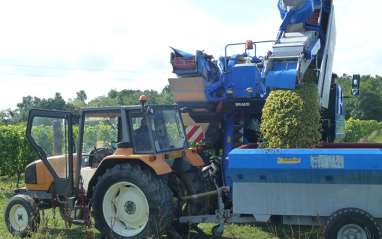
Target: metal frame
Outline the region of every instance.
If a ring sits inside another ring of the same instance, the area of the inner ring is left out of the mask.
[[[62,195],[73,196],[73,170],[69,170],[67,178],[60,178],[55,171],[52,166],[47,160],[47,156],[43,149],[36,143],[31,135],[32,124],[33,122],[33,118],[38,117],[57,118],[61,118],[66,120],[68,124],[68,153],[69,169],[73,169],[73,157],[74,147],[72,126],[73,122],[72,117],[72,113],[64,111],[38,110],[32,109],[29,113],[26,135],[27,138],[52,176],[53,176],[55,185],[55,191],[58,195]]]

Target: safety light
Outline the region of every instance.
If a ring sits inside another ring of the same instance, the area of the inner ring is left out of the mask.
[[[151,162],[156,160],[156,156],[155,155],[151,155],[150,154],[149,159]]]
[[[192,148],[192,152],[195,153],[197,152],[197,149],[196,148]]]
[[[139,99],[141,103],[141,111],[144,112],[145,106],[146,100],[147,102],[147,97],[145,95],[141,95]]]
[[[145,95],[141,95],[139,99],[139,100],[143,106],[146,102],[147,100],[147,97]]]
[[[205,148],[201,145],[200,145],[196,148],[200,151],[203,151],[204,149]]]
[[[233,91],[234,90],[230,88],[226,90],[226,93],[230,95],[234,93]]]
[[[246,43],[246,49],[253,49],[253,45],[251,40],[247,40]]]

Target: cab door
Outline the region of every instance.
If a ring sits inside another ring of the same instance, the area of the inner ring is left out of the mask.
[[[73,131],[72,127],[73,123],[73,118],[71,112],[60,111],[38,110],[30,110],[29,115],[26,136],[30,143],[41,159],[54,179],[55,192],[59,195],[73,196],[73,154],[74,150],[73,137]]]

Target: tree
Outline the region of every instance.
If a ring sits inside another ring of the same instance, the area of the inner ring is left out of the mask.
[[[118,95],[118,90],[117,92],[114,88],[112,91],[111,89],[108,93],[108,97],[112,99],[115,99]]]
[[[29,95],[28,96],[22,97],[22,102],[17,104],[17,109],[12,116],[13,120],[14,118],[13,122],[18,122],[18,123],[22,122],[26,122],[28,118],[29,110],[33,108],[38,108],[37,106],[40,102],[41,104],[41,99],[37,97],[33,97]]]
[[[99,96],[88,103],[89,108],[90,107],[94,107],[109,106],[118,105],[115,101],[115,99],[112,99],[108,97],[104,96]]]
[[[174,99],[169,85],[166,85],[162,90],[160,99],[159,104],[172,104],[174,103]]]
[[[38,104],[37,105],[39,109],[56,110],[72,110],[74,109],[72,105],[70,106],[68,106],[66,102],[62,97],[62,95],[58,92],[56,92],[54,98],[50,98],[41,100],[42,101]]]
[[[360,90],[360,94],[357,99],[355,104],[355,108],[353,116],[355,118],[363,120],[373,120],[382,121],[382,97],[380,93],[382,88],[382,78],[375,78],[368,76],[362,76],[361,79]]]
[[[37,97],[27,96],[23,97],[21,102],[17,104],[17,108],[15,111],[7,110],[0,111],[0,123],[5,125],[10,124],[25,124],[28,119],[29,110],[33,108],[39,109],[72,111],[77,108],[86,107],[99,107],[106,106],[129,105],[140,105],[139,99],[141,95],[145,94],[148,98],[147,104],[173,104],[174,102],[169,85],[166,85],[160,94],[154,90],[135,90],[127,89],[119,91],[113,89],[108,92],[107,96],[100,96],[92,100],[86,105],[87,96],[84,90],[76,92],[76,99],[65,101],[60,93],[56,92],[53,98],[41,99]]]
[[[382,121],[382,97],[381,93],[382,87],[382,80],[381,76],[373,77],[369,75],[365,75],[361,77],[360,86],[360,95],[356,97],[351,96],[351,83],[352,77],[348,75],[344,74],[344,75],[336,80],[336,81],[341,87],[344,93],[344,95],[350,97],[345,99],[345,107],[346,119],[349,119],[351,117],[355,119],[368,120],[373,120]]]
[[[75,98],[82,102],[85,103],[86,99],[87,101],[87,96],[84,90],[80,90],[82,91],[76,92],[77,98]]]
[[[5,109],[7,110],[1,110],[0,113],[0,125],[4,125],[6,126],[13,123],[14,120],[13,117],[15,114],[15,112],[10,109]]]
[[[37,97],[33,97],[29,95],[22,98],[22,102],[18,103],[16,111],[8,111],[8,115],[5,111],[2,115],[2,119],[6,119],[13,124],[26,124],[28,118],[29,110],[33,108],[39,109],[54,110],[60,110],[71,111],[75,109],[74,105],[70,102],[67,103],[62,97],[61,93],[56,92],[54,98],[42,99]]]
[[[171,94],[171,90],[169,85],[166,85],[162,90],[161,94]]]

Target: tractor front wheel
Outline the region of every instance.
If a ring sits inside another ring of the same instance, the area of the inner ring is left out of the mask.
[[[4,215],[5,219],[5,223],[8,230],[12,235],[17,235],[23,238],[24,237],[28,236],[31,232],[35,232],[40,222],[40,215],[38,209],[34,200],[30,196],[24,195],[16,195],[10,199],[6,206]]]
[[[119,238],[147,238],[151,236],[155,237],[163,233],[171,223],[173,216],[173,203],[172,194],[165,180],[157,178],[149,169],[141,168],[139,165],[127,163],[121,165],[117,165],[105,172],[98,180],[97,184],[93,189],[94,193],[91,201],[93,209],[92,214],[95,221],[95,226],[101,233],[104,237]]]

